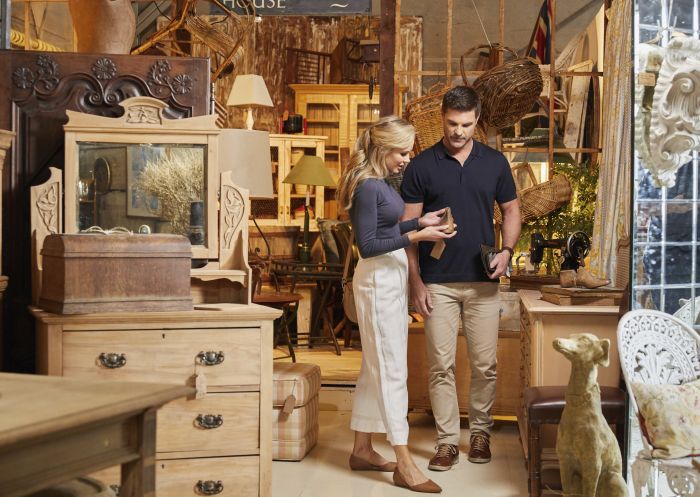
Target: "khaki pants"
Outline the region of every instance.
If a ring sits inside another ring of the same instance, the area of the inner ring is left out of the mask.
[[[469,409],[470,431],[480,430],[489,433],[493,422],[490,412],[496,393],[496,361],[500,302],[497,283],[484,282],[466,283],[427,284],[427,288],[432,297],[433,309],[430,316],[425,322],[426,351],[429,369],[429,392],[438,434],[438,442],[459,445],[460,423],[455,377],[455,364],[457,337],[461,321],[462,329],[466,336],[471,370]]]

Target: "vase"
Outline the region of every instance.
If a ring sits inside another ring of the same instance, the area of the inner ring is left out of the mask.
[[[69,0],[69,6],[77,41],[77,51],[90,53],[129,54],[134,40],[136,28],[136,20],[130,0]]]

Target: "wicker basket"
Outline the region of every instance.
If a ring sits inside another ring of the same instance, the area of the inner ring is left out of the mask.
[[[470,49],[460,57],[460,67],[464,83],[468,85],[464,63],[465,59],[473,52],[485,48],[510,52],[516,57],[498,66],[487,70],[476,79],[472,86],[481,99],[482,105],[481,120],[489,126],[500,128],[512,126],[531,110],[543,89],[543,81],[539,66],[532,60],[528,58],[520,58],[514,50],[494,43],[494,46],[484,45],[479,45]]]
[[[531,178],[535,184],[531,187],[518,191],[517,196],[520,202],[521,222],[526,222],[546,215],[566,204],[571,200],[572,192],[571,186],[567,177],[563,175],[554,175],[551,180],[537,184],[531,170],[527,164],[521,165],[521,167],[527,167]],[[502,216],[500,208],[495,202],[494,215],[494,221],[499,224],[502,222]]]
[[[417,154],[433,145],[442,139],[443,135],[442,114],[441,107],[443,98],[446,92],[450,90],[450,86],[440,85],[436,85],[429,89],[426,95],[420,97],[406,104],[405,117],[416,128],[416,138],[413,151]],[[487,139],[487,131],[483,124],[479,122],[473,138],[480,142],[486,143]]]

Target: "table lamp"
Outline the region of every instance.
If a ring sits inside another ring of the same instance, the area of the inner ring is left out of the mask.
[[[331,174],[325,166],[323,159],[317,156],[307,155],[303,155],[282,182],[289,184],[298,184],[307,186],[306,194],[304,219],[303,240],[299,255],[300,261],[304,263],[310,263],[309,224],[310,189],[308,186],[317,186],[332,187],[336,186]]]
[[[247,108],[246,129],[253,130],[253,106],[261,106],[272,107],[273,104],[262,76],[250,74],[248,75],[237,75],[227,101],[227,106],[241,106]]]

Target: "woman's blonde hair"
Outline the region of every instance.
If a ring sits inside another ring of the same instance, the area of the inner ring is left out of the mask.
[[[340,208],[346,210],[351,209],[354,194],[358,186],[365,180],[371,178],[382,179],[388,176],[389,172],[385,164],[386,156],[393,150],[408,150],[412,149],[415,137],[415,128],[405,120],[395,115],[390,115],[382,118],[365,129],[356,140],[355,149],[350,158],[349,163],[339,183],[337,198]]]

